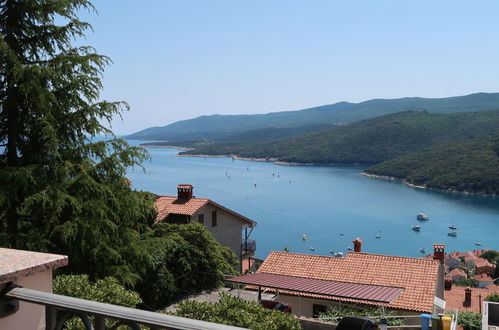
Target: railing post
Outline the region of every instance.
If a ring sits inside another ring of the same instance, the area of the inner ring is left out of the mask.
[[[57,319],[57,311],[55,307],[50,306],[46,305],[45,308],[45,325],[46,323],[45,329],[48,330],[54,330],[56,325]]]
[[[95,315],[95,319],[94,322],[95,326],[95,330],[104,330],[106,329],[105,324],[105,318],[101,316]]]

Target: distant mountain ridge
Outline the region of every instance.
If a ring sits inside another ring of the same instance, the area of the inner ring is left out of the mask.
[[[291,137],[277,141],[253,143],[209,143],[195,145],[194,149],[181,153],[196,155],[232,155],[248,158],[270,159],[292,163],[332,164],[336,163],[351,164],[355,163],[374,164],[386,161],[404,155],[434,146],[472,138],[499,131],[499,110],[489,111],[443,114],[431,113],[424,111],[409,111],[390,114],[357,122],[347,125],[317,132]]]
[[[442,98],[430,98],[412,97],[393,99],[374,99],[358,103],[341,102],[329,105],[325,105],[302,110],[276,112],[264,114],[246,115],[217,115],[203,116],[187,120],[179,121],[165,126],[148,128],[127,136],[128,139],[173,141],[198,140],[245,142],[257,141],[253,137],[257,136],[261,140],[274,140],[289,136],[287,129],[292,129],[296,134],[300,134],[326,128],[325,126],[338,126],[392,113],[413,110],[441,113],[480,111],[499,109],[499,93],[476,93],[471,95]]]

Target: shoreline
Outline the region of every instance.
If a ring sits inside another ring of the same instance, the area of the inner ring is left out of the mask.
[[[277,165],[288,166],[314,166],[317,164],[309,163],[300,163],[280,161],[276,158],[260,158],[242,157],[235,155],[218,155],[196,154],[177,154],[178,157],[188,157],[221,158],[232,158],[236,160],[248,161],[261,162],[270,162]]]
[[[176,146],[170,145],[172,146],[163,146],[155,145],[141,144],[138,146],[145,148],[162,148],[173,149],[177,149],[183,151],[195,150],[193,149],[195,148],[182,147]]]
[[[366,177],[371,178],[390,181],[396,181],[402,183],[407,186],[413,188],[425,190],[431,190],[448,193],[470,195],[476,195],[486,197],[496,197],[496,194],[487,194],[478,192],[468,191],[461,191],[454,189],[443,189],[425,185],[417,185],[410,182],[404,179],[388,176],[379,175],[368,173],[364,171],[360,174]]]

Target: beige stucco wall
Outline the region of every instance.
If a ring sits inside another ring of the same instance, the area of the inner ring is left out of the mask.
[[[198,222],[198,214],[204,214],[204,225],[213,235],[216,240],[223,246],[227,246],[239,257],[241,253],[242,233],[243,224],[247,224],[236,216],[228,212],[213,205],[209,204],[202,208],[195,214],[191,218],[191,222]],[[212,227],[212,211],[217,210],[217,226]]]
[[[38,305],[25,302],[20,302],[18,312],[5,318],[0,318],[0,329],[5,330],[19,330],[24,329],[28,330],[33,329],[45,329],[45,309],[43,305]],[[52,293],[52,270],[47,270],[49,271],[42,272],[29,276],[19,278],[13,283],[26,288]]]

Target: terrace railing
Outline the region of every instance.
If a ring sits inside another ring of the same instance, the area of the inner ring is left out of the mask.
[[[116,329],[121,325],[125,325],[132,329],[139,329],[144,326],[154,329],[219,329],[223,330],[238,329],[242,328],[207,322],[141,310],[65,296],[18,287],[13,287],[12,289],[4,291],[3,295],[0,299],[23,301],[35,304],[45,305],[46,330],[56,330],[63,329],[65,323],[70,319],[77,317],[81,319],[84,325],[86,330],[103,330],[107,329],[105,323],[106,318],[116,320],[115,324],[109,329]]]

